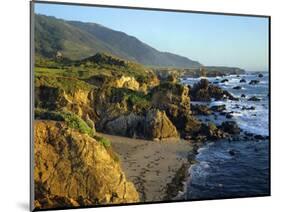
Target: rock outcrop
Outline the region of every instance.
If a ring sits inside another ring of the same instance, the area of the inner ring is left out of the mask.
[[[161,84],[153,89],[152,88],[151,95],[152,105],[160,110],[164,110],[169,118],[172,120],[176,118],[182,114],[191,114],[190,105],[189,90],[187,86],[185,86],[168,82],[166,82]]]
[[[150,110],[146,115],[144,123],[144,134],[147,138],[152,139],[156,139],[160,140],[170,138],[177,138],[180,136],[179,135],[176,128],[166,115],[167,114],[163,111],[155,110]]]
[[[233,135],[238,134],[240,133],[240,129],[236,122],[232,121],[226,121],[221,124],[220,129],[224,130],[223,131]]]
[[[222,99],[237,100],[235,101],[239,100],[233,96],[228,92],[224,90],[219,87],[212,84],[206,79],[201,79],[198,83],[194,84],[190,91],[190,96],[192,101],[211,101],[212,98],[216,100],[224,100]]]
[[[178,138],[179,136],[176,128],[166,115],[165,111],[153,110],[149,110],[146,114],[142,115],[138,115],[134,113],[130,113],[127,115],[122,115],[113,120],[110,120],[104,124],[103,131],[110,134],[116,135],[120,135],[129,137],[142,138],[153,140],[161,140],[169,138]]]
[[[139,198],[138,194],[133,184],[127,181],[125,176],[120,167],[119,163],[101,143],[86,134],[82,134],[65,126],[64,122],[46,121],[35,121],[34,132],[34,159],[35,203],[35,208],[40,209],[83,206],[101,204],[129,203],[138,202]]]
[[[207,116],[212,114],[212,112],[209,107],[205,105],[195,104],[191,104],[191,108],[193,116],[194,115],[203,115]]]
[[[72,112],[79,116],[85,120],[88,118],[94,120],[96,119],[96,115],[93,109],[90,104],[90,95],[93,88],[88,85],[82,81],[76,79],[64,77],[46,77],[42,76],[35,79],[35,107],[50,110],[67,110]]]
[[[252,80],[248,83],[251,85],[255,85],[261,82],[258,80]]]

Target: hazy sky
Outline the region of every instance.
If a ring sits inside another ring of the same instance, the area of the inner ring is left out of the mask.
[[[85,22],[94,22],[103,25],[112,29],[122,31],[128,34],[136,37],[145,43],[161,51],[165,51],[181,55],[200,62],[204,65],[235,66],[243,68],[250,71],[263,71],[267,70],[268,64],[268,19],[259,17],[251,17],[233,16],[170,12],[139,10],[119,9],[66,5],[48,4],[36,3],[35,12],[41,14],[49,15],[68,20],[77,20]]]

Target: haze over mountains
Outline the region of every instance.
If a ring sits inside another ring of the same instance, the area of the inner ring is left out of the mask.
[[[192,68],[196,68],[203,66],[198,62],[182,56],[167,52],[161,52],[142,42],[135,37],[126,34],[126,33],[110,29],[95,23],[87,23],[76,21],[67,21],[50,16],[40,15],[35,15],[35,48],[36,54],[49,58],[54,57],[59,50],[62,53],[64,57],[74,60],[82,59],[93,55],[99,52],[104,52],[128,60],[132,60],[145,65],[163,67]]]

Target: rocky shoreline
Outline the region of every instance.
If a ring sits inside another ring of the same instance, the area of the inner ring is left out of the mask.
[[[97,54],[92,57],[79,61],[58,60],[51,70],[42,69],[42,64],[38,65],[35,76],[35,119],[41,123],[48,121],[63,125],[66,130],[73,130],[82,136],[87,136],[104,146],[106,151],[105,155],[113,160],[116,166],[122,165],[127,178],[134,183],[132,190],[137,189],[139,197],[133,192],[125,198],[121,198],[122,194],[109,189],[109,195],[95,194],[93,199],[88,191],[83,193],[88,202],[79,201],[78,194],[69,195],[64,193],[62,188],[51,189],[50,178],[41,178],[49,171],[44,168],[44,164],[38,167],[42,173],[37,175],[35,183],[41,186],[37,195],[42,201],[37,203],[44,208],[45,201],[50,197],[65,195],[68,197],[67,202],[71,201],[78,205],[97,204],[124,203],[144,201],[160,201],[173,199],[175,194],[182,190],[183,182],[188,178],[186,169],[193,163],[198,147],[207,141],[218,141],[222,139],[233,141],[239,139],[266,139],[265,137],[244,132],[239,127],[235,121],[231,120],[232,116],[231,111],[226,111],[225,105],[208,106],[192,104],[192,101],[208,102],[215,101],[240,101],[234,95],[203,78],[192,86],[182,85],[177,78],[172,75],[160,80],[153,70],[135,63],[104,54]],[[72,146],[67,149],[68,141],[58,135],[54,142],[62,141],[63,146],[56,146],[58,152],[63,150],[68,153],[72,151]],[[217,124],[207,117],[211,116],[225,116],[227,120]],[[37,160],[41,161],[45,154],[44,150],[38,149]],[[102,172],[91,173],[95,179],[104,179]],[[177,157],[183,147],[189,154],[184,157]],[[84,188],[80,186],[84,182],[76,182],[74,190]],[[104,185],[113,183],[114,179],[105,178]],[[196,116],[201,115],[206,116],[208,121],[203,121]],[[116,151],[121,157],[121,163],[115,156]],[[94,154],[93,149],[88,149],[90,157]],[[248,101],[258,101],[256,97],[251,97]],[[115,178],[120,177],[120,172],[115,172]],[[88,160],[80,156],[79,160],[84,162]],[[35,144],[40,141],[40,137],[35,138]],[[248,111],[254,108],[243,108]],[[81,139],[74,139],[74,143],[77,142]],[[55,126],[49,129],[56,130]],[[147,179],[154,178],[152,182]],[[48,60],[43,63],[48,65]],[[138,167],[132,167],[135,163]],[[256,81],[249,84],[259,83]],[[56,66],[59,71],[55,71]]]

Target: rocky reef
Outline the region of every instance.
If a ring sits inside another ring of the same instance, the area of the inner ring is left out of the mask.
[[[233,96],[228,92],[224,90],[219,87],[209,83],[210,82],[206,79],[201,79],[199,82],[194,85],[190,91],[191,100],[194,101],[211,101],[211,99],[220,100],[227,99],[237,101],[238,99]]]

